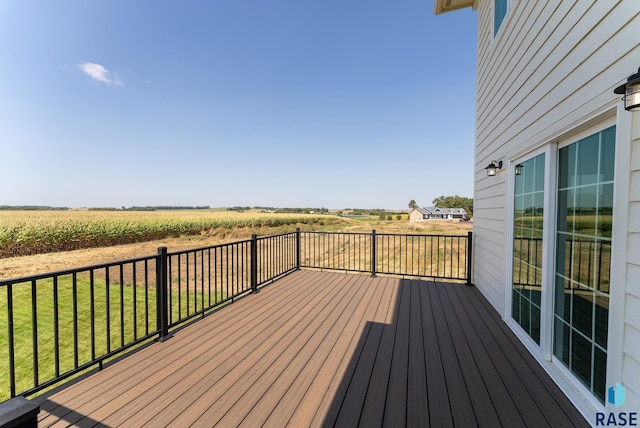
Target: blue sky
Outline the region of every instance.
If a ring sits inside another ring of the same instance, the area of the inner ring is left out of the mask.
[[[406,208],[410,198],[427,207],[439,195],[472,196],[475,98],[476,12],[465,10],[433,16],[433,0],[213,0],[209,1],[125,0],[2,0],[0,4],[0,205],[110,206],[173,205],[312,207]]]

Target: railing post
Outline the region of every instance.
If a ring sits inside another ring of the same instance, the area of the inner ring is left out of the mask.
[[[472,260],[473,234],[470,230],[468,233],[467,244],[466,270],[466,285],[473,285],[471,276],[472,266]]]
[[[371,275],[372,277],[376,277],[376,270],[377,248],[377,244],[376,233],[375,228],[373,231],[372,229],[371,240]]]
[[[157,328],[159,331],[159,341],[162,342],[170,338],[168,327],[168,273],[168,264],[167,247],[158,247],[158,256],[156,268],[156,291],[157,313]]]
[[[252,293],[258,293],[257,283],[258,285],[258,279],[257,275],[258,273],[257,264],[258,266],[257,259],[257,234],[252,234],[250,250],[251,254],[250,271]]]
[[[300,229],[301,228],[297,227],[295,233],[296,231],[296,267],[298,271],[301,267],[301,236]]]
[[[14,327],[13,301],[12,292],[13,284],[9,283],[7,286],[7,306],[8,324],[7,322],[8,329],[7,333],[8,333],[9,372],[10,394],[10,398],[16,397],[16,384],[15,361]]]

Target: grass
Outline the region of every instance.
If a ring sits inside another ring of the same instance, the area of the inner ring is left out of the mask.
[[[156,331],[156,301],[155,284],[151,283],[148,289],[123,283],[108,283],[102,278],[94,278],[92,288],[88,274],[76,276],[75,288],[72,275],[59,277],[55,286],[52,279],[37,281],[35,288],[29,283],[15,284],[12,289],[14,345],[16,386],[18,394],[95,359]],[[9,358],[7,326],[8,296],[7,287],[2,287],[0,295],[0,373],[0,401],[10,398]],[[171,297],[174,302],[181,301],[181,306],[172,304],[173,319],[177,320],[186,314],[187,297],[185,290],[173,290]],[[209,295],[192,289],[189,298],[192,310],[202,308],[202,302],[209,299]],[[224,297],[217,292],[212,300],[219,301]],[[58,321],[56,330],[54,322],[56,311]],[[38,332],[34,336],[34,325]],[[58,304],[54,305],[56,296]]]

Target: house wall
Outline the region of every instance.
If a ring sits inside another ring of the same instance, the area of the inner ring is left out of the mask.
[[[504,310],[504,285],[506,258],[503,250],[506,246],[507,172],[505,167],[494,177],[487,177],[484,167],[494,160],[502,160],[508,168],[508,160],[540,146],[554,142],[607,115],[612,116],[619,98],[611,90],[637,69],[640,20],[638,13],[640,2],[632,0],[614,1],[511,1],[509,11],[495,40],[493,36],[493,1],[479,1],[478,14],[478,52],[475,165],[474,226],[476,257],[474,281],[501,314]]]
[[[622,101],[612,90],[640,67],[640,0],[588,0],[538,1],[510,0],[508,12],[496,37],[493,33],[493,0],[478,0],[478,50],[474,206],[474,283],[500,313],[506,318],[508,311],[505,304],[510,282],[509,274],[511,258],[509,224],[514,160],[527,154],[568,140],[585,130],[609,121],[621,129],[630,129],[616,143],[617,166],[624,169],[616,173],[616,187],[629,190],[616,201],[614,227],[621,239],[614,239],[614,246],[622,250],[622,258],[612,262],[612,272],[619,267],[625,275],[616,274],[619,298],[612,292],[611,312],[619,309],[623,315],[613,314],[610,328],[609,379],[621,380],[626,388],[628,405],[637,409],[640,405],[640,266],[640,134],[639,113],[630,113],[618,108]],[[495,177],[487,177],[484,167],[494,160],[502,160],[504,165]],[[631,160],[620,157],[630,153]]]
[[[621,373],[627,392],[627,399],[631,408],[640,409],[640,315],[640,265],[640,112],[635,112],[633,116],[632,129],[632,138],[630,162],[629,211],[629,233],[627,251],[626,282],[624,311],[623,355]]]
[[[410,223],[421,221],[423,221],[423,215],[420,211],[416,210],[414,210],[410,212],[409,217]]]

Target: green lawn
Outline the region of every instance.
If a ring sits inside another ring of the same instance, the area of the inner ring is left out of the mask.
[[[58,318],[57,332],[59,368],[55,368],[56,338],[54,296],[57,292],[52,279],[38,281],[35,288],[35,326],[38,332],[34,343],[34,330],[31,282],[12,286],[14,325],[16,392],[20,393],[34,387],[35,365],[39,384],[56,377],[56,373],[63,374],[83,364],[155,331],[156,327],[156,296],[154,283],[147,291],[142,287],[110,283],[109,287],[103,278],[94,278],[93,292],[88,274],[78,274],[74,290],[72,275],[59,277],[57,282]],[[10,397],[8,334],[8,287],[0,287],[0,402]],[[208,295],[191,290],[189,300],[191,313],[194,307],[201,309],[203,301],[208,300]],[[173,290],[173,320],[178,320],[178,292]],[[186,314],[187,295],[183,290],[180,296],[182,316]],[[76,303],[77,322],[74,327],[74,294]],[[37,345],[37,361],[34,361],[34,349]],[[91,299],[93,293],[93,327]],[[222,296],[216,295],[215,300],[220,301]],[[77,340],[74,339],[74,330],[77,330]],[[95,339],[92,344],[92,328]]]

